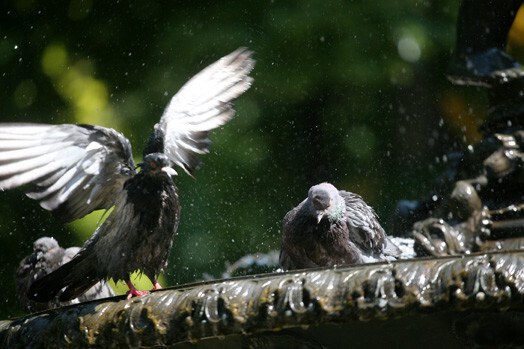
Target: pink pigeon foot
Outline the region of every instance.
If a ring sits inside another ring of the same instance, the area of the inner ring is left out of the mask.
[[[158,282],[157,280],[153,280],[154,290],[161,289],[162,289],[162,287]]]
[[[126,281],[127,286],[129,287],[129,291],[126,294],[126,298],[129,299],[133,297],[134,296],[140,296],[145,295],[151,293],[148,291],[143,291],[137,290],[134,286],[131,281]]]

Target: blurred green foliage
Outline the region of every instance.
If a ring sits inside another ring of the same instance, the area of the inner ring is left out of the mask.
[[[192,179],[181,171],[176,181],[181,197],[182,217],[165,277],[168,286],[202,279],[203,272],[219,276],[227,264],[248,253],[263,252],[280,248],[281,222],[286,212],[306,197],[309,186],[327,180],[339,187],[361,194],[378,212],[385,227],[398,199],[416,199],[427,191],[440,167],[435,158],[479,139],[476,130],[485,112],[484,94],[478,90],[452,87],[444,75],[453,47],[459,1],[269,1],[242,1],[100,2],[81,0],[55,2],[20,0],[0,4],[0,117],[2,122],[91,123],[117,129],[130,139],[138,163],[146,139],[173,94],[193,75],[213,61],[243,45],[257,52],[253,87],[236,102],[236,119],[212,134],[212,152],[203,157],[204,165]],[[0,193],[0,279],[4,289],[0,298],[0,320],[23,314],[14,295],[13,274],[20,260],[32,250],[32,242],[40,236],[55,236],[62,246],[81,245],[94,231],[102,214],[98,212],[72,224],[63,226],[19,190]],[[522,52],[522,43],[511,46],[513,51]]]

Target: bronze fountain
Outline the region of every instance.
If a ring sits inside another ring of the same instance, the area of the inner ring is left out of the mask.
[[[457,46],[447,75],[452,83],[485,88],[489,97],[488,117],[480,128],[483,138],[450,161],[448,181],[425,198],[399,210],[399,226],[409,226],[408,231],[393,232],[407,235],[413,239],[416,258],[392,262],[253,275],[201,282],[158,290],[148,295],[127,300],[120,296],[46,311],[11,320],[0,321],[0,343],[4,348],[27,347],[196,347],[297,348],[360,347],[479,347],[524,346],[524,152],[524,68],[504,52],[507,34],[522,1],[508,1],[494,9],[491,0],[462,2],[458,23]]]

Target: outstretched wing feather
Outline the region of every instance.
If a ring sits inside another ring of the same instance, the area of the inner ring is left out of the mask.
[[[248,75],[253,68],[255,62],[252,58],[252,52],[244,48],[240,48],[207,67],[188,81],[172,99],[166,109],[159,123],[155,126],[156,130],[162,137],[163,151],[175,164],[181,167],[190,174],[200,166],[198,155],[208,152],[210,142],[208,138],[210,131],[225,124],[234,116],[232,101],[246,91],[254,80]],[[151,138],[150,142],[158,142],[158,139]],[[157,149],[149,144],[146,148]]]
[[[129,141],[118,132],[103,127],[86,125],[0,124],[0,190],[6,190],[28,185],[26,193],[32,199],[39,200],[42,207],[50,211],[61,220],[68,222],[80,218],[94,210],[112,207],[115,193],[122,189],[123,182],[135,173],[135,168]]]

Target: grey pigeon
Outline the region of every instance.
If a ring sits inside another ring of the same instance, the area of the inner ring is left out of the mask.
[[[281,267],[286,270],[338,265],[367,263],[392,259],[400,255],[400,251],[387,237],[383,229],[377,220],[377,216],[373,209],[365,203],[359,195],[344,191],[340,191],[331,184],[327,183],[321,183],[310,188],[307,198],[296,207],[287,213],[284,219],[282,243],[279,260]]]
[[[231,102],[250,87],[252,80],[248,75],[254,66],[251,50],[240,48],[207,67],[187,82],[171,100],[148,140],[143,155],[140,172],[136,172],[129,141],[121,134],[111,129],[90,125],[0,124],[0,189],[5,190],[28,184],[27,194],[62,221],[73,221],[94,210],[114,208],[105,221],[71,261],[31,285],[28,298],[41,302],[49,301],[64,288],[60,296],[61,301],[77,298],[100,280],[111,278],[125,281],[130,289],[128,297],[149,293],[137,290],[130,280],[130,273],[139,270],[152,280],[155,289],[161,288],[155,277],[165,269],[180,218],[180,206],[176,187],[173,180],[176,165],[191,175],[200,165],[199,155],[209,152],[209,132],[233,118],[234,110]]]
[[[114,296],[114,292],[106,282],[100,282],[96,284],[84,294],[80,297],[66,302],[59,302],[58,296],[46,303],[41,303],[29,300],[27,296],[28,290],[31,284],[36,280],[48,274],[56,269],[61,265],[67,263],[81,249],[78,247],[72,247],[65,250],[61,247],[55,239],[51,237],[42,237],[35,241],[33,245],[33,252],[22,260],[15,274],[16,288],[16,294],[22,306],[26,312],[31,313],[61,306]]]

